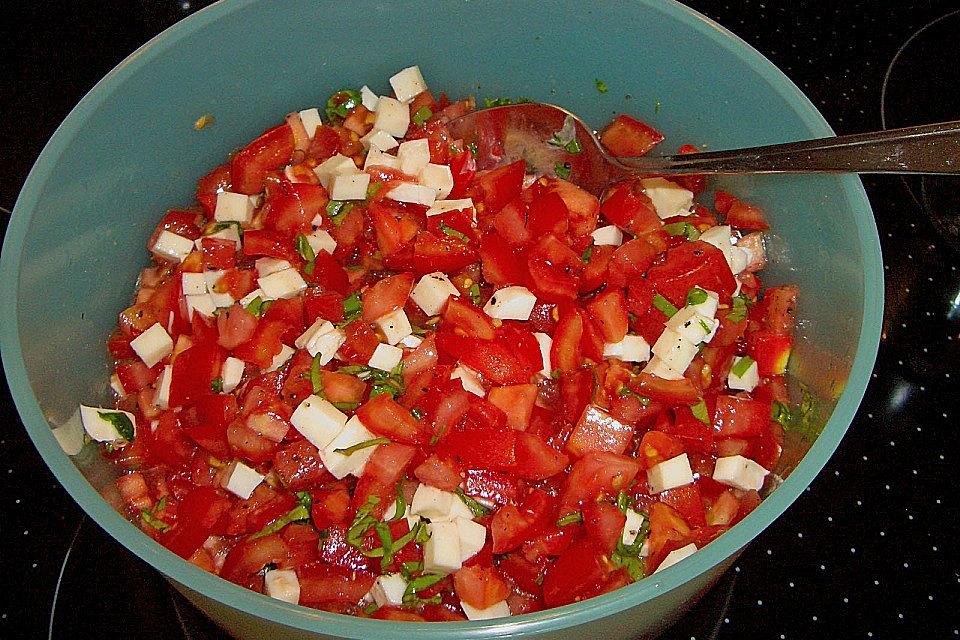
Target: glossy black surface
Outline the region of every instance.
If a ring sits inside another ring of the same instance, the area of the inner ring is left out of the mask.
[[[665,638],[939,638],[960,636],[960,556],[954,546],[960,515],[956,476],[960,452],[960,254],[946,242],[957,205],[956,181],[868,177],[863,180],[879,223],[887,279],[885,331],[873,380],[849,433],[821,475],[787,513],[756,539],[718,586]],[[169,589],[153,570],[128,554],[87,519],[48,472],[21,427],[5,385],[0,385],[0,568],[6,580],[0,601],[0,638],[224,638],[222,634]],[[960,117],[956,41],[960,26],[955,0],[916,0],[899,3],[857,2],[714,2],[699,0],[689,4],[729,28],[766,55],[806,92],[839,134]],[[30,166],[46,140],[76,101],[106,72],[148,38],[204,4],[164,0],[126,1],[3,3],[0,111],[4,171],[0,171],[0,207],[10,210]]]

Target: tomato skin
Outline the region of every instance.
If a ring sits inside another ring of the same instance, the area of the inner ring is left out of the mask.
[[[279,168],[288,163],[295,150],[293,132],[290,126],[285,123],[267,130],[238,153],[231,162],[230,170],[231,184],[234,192],[252,195],[259,193],[263,190],[263,182],[268,172]]]
[[[661,492],[658,497],[661,502],[670,506],[678,513],[691,528],[706,526],[706,513],[698,484],[690,484]]]
[[[679,308],[684,306],[688,290],[694,286],[718,293],[721,303],[729,304],[732,294],[736,287],[736,282],[721,250],[700,240],[684,243],[668,250],[665,261],[650,268],[646,276],[653,289]]]
[[[474,156],[469,150],[465,150],[460,153],[452,156],[449,160],[449,165],[454,181],[454,185],[447,199],[460,199],[465,196],[468,187],[472,181],[477,169],[476,161]]]
[[[172,409],[189,403],[203,396],[213,394],[212,381],[218,377],[221,364],[224,358],[222,350],[216,342],[204,342],[194,345],[177,355],[173,362],[172,374],[169,391],[169,405]]]
[[[576,297],[579,287],[581,275],[585,267],[580,255],[573,251],[553,234],[546,234],[538,239],[526,255],[530,289],[539,299],[548,302],[559,302],[572,300]]]
[[[376,396],[357,409],[357,414],[366,427],[378,435],[390,438],[395,441],[410,444],[424,444],[430,439],[430,434],[422,423],[418,420],[406,409],[397,403],[387,393]]]
[[[182,558],[187,559],[195,553],[209,536],[214,525],[221,515],[229,506],[229,501],[223,497],[212,487],[194,487],[177,503],[177,522],[176,526],[160,535],[159,540],[162,545]]]
[[[309,488],[330,477],[327,473],[319,454],[319,450],[313,445],[305,440],[299,440],[277,450],[273,458],[273,467],[286,488],[292,491],[301,491]]]
[[[364,292],[362,298],[362,318],[364,322],[371,323],[393,310],[403,307],[413,287],[415,274],[407,272],[385,278],[377,282]]]
[[[622,341],[628,330],[628,313],[626,299],[621,288],[611,288],[601,293],[586,305],[591,318],[600,330],[606,343],[614,343]]]
[[[454,588],[457,595],[462,601],[476,608],[485,609],[505,599],[510,593],[510,589],[497,570],[492,567],[483,567],[474,565],[462,568],[454,574]]]
[[[275,230],[267,229],[252,229],[244,232],[243,255],[252,257],[263,256],[286,260],[294,264],[298,263],[299,257],[296,252],[292,241]]]
[[[583,411],[566,444],[566,451],[577,457],[581,457],[590,451],[605,451],[618,454],[623,454],[629,444],[634,432],[634,427],[629,424],[622,423],[614,418],[608,413],[595,405],[588,405]]]
[[[493,231],[484,235],[481,240],[478,254],[481,261],[484,279],[499,287],[522,284],[526,281],[526,275],[524,267],[525,259],[524,255],[510,244],[497,232]]]
[[[501,507],[494,515],[490,525],[491,535],[493,542],[493,552],[497,554],[511,551],[538,535],[555,520],[556,508],[556,499],[540,489],[533,489],[518,506],[511,504]]]
[[[459,333],[468,337],[491,340],[495,337],[494,326],[491,318],[478,307],[464,297],[455,297],[451,296],[444,308],[442,315],[444,327],[448,327]]]
[[[217,192],[230,189],[230,163],[225,163],[216,167],[207,174],[198,180],[196,192],[197,199],[201,204],[207,217],[212,218],[215,211]]]
[[[567,456],[552,447],[537,434],[522,432],[518,432],[516,438],[515,452],[516,456],[516,468],[514,472],[518,477],[529,480],[542,480],[560,473],[567,467],[569,460]]]
[[[622,537],[622,532],[626,521],[626,517],[617,506],[605,501],[592,501],[584,504],[582,512],[584,530],[588,538],[592,540],[600,551],[608,554],[613,553]]]
[[[303,183],[293,184],[283,183],[281,191],[266,200],[267,211],[264,220],[264,227],[275,230],[289,237],[294,237],[298,234],[308,234],[312,232],[312,226],[311,221],[325,210],[330,198],[325,189],[319,185]]]
[[[591,451],[575,462],[565,482],[561,495],[560,514],[565,515],[576,510],[581,502],[595,496],[604,491],[615,495],[619,490],[625,488],[641,469],[638,461],[627,456],[608,452]]]
[[[786,371],[787,364],[792,350],[793,342],[792,336],[784,335],[776,335],[764,330],[759,330],[747,335],[747,354],[757,362],[760,378],[783,375]]]
[[[479,173],[475,178],[474,187],[479,191],[481,199],[484,205],[485,215],[493,215],[502,209],[505,204],[520,194],[525,174],[525,160],[519,160],[513,163],[491,170]]]
[[[608,574],[608,568],[592,541],[587,538],[582,538],[573,544],[557,558],[556,562],[547,568],[542,585],[544,602],[547,607],[557,607],[596,595],[599,591],[600,586]]]
[[[445,234],[438,235],[428,231],[420,231],[417,235],[414,243],[413,264],[417,274],[431,273],[439,270],[448,273],[452,273],[478,261],[479,257],[477,251],[472,245],[454,237]]]
[[[621,114],[602,130],[600,137],[601,143],[614,157],[635,157],[645,155],[664,139],[664,136],[648,125],[625,114]]]
[[[637,190],[638,183],[634,181],[625,181],[614,186],[608,191],[604,200],[600,207],[600,211],[608,221],[629,232],[635,236],[641,236],[661,229],[662,223],[650,198],[641,190]]]
[[[720,435],[727,437],[753,437],[758,436],[765,432],[770,421],[770,404],[750,399],[746,399],[734,396],[721,395],[717,397],[716,411],[713,425]]]
[[[485,469],[495,471],[513,471],[516,466],[516,441],[518,432],[510,428],[492,429],[475,429],[457,430],[450,433],[442,440],[438,450],[442,453],[456,457],[464,466],[475,469]]]
[[[487,398],[493,404],[503,410],[506,414],[508,426],[519,431],[525,431],[530,421],[537,394],[536,384],[523,384],[521,385],[510,385],[492,388],[489,392]]]

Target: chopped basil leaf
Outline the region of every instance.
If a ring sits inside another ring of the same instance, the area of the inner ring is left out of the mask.
[[[777,422],[786,429],[790,428],[791,420],[791,411],[788,405],[778,400],[774,400],[771,406],[771,419]]]
[[[343,326],[355,320],[360,317],[362,310],[362,296],[360,290],[354,292],[343,300],[344,320],[339,326]]]
[[[645,515],[640,529],[634,541],[631,545],[623,545],[622,540],[618,540],[616,548],[614,552],[611,556],[613,563],[626,569],[633,580],[638,580],[645,577],[645,572],[642,558],[640,556],[640,551],[649,533],[649,519]]]
[[[708,299],[708,295],[706,291],[698,287],[693,287],[687,292],[686,303],[688,305],[696,305],[704,303]]]
[[[382,394],[389,394],[395,399],[403,393],[405,389],[402,376],[403,365],[401,361],[393,370],[389,372],[363,365],[350,365],[339,368],[338,372],[354,376],[365,381],[372,381],[372,387],[368,397],[372,398]]]
[[[387,438],[380,437],[364,441],[351,446],[350,447],[334,449],[334,452],[347,456],[351,455],[356,452],[364,449],[382,444],[387,444],[393,441]]]
[[[748,371],[755,361],[749,356],[744,356],[735,363],[731,368],[731,372],[736,376],[740,378]]]
[[[158,518],[156,516],[166,508],[167,496],[163,496],[153,508],[141,510],[141,520],[148,525],[161,532],[165,532],[169,527],[169,525]]]
[[[123,439],[128,442],[133,442],[135,435],[134,425],[128,416],[122,412],[109,412],[97,411],[99,417],[109,422]]]
[[[305,263],[303,270],[308,275],[312,275],[315,265],[316,256],[314,251],[307,238],[304,234],[298,234],[296,240],[296,249],[299,255],[304,259]]]
[[[326,207],[326,214],[338,228],[343,222],[345,218],[355,205],[355,203],[348,201],[334,200],[330,200]],[[299,252],[299,244],[298,245]]]
[[[698,403],[691,405],[690,409],[695,418],[701,422],[709,426],[711,424],[707,408],[706,402],[702,399]]]
[[[619,389],[618,394],[621,397],[633,397],[637,399],[641,402],[642,406],[648,406],[651,402],[650,398],[641,395],[636,392],[625,385]]]
[[[208,236],[222,231],[231,227],[235,227],[240,238],[242,241],[244,231],[239,221],[222,221],[214,224],[205,235]]]
[[[559,162],[555,164],[554,170],[557,177],[565,180],[569,178],[571,174],[572,166],[569,162]]]
[[[439,227],[442,232],[447,235],[456,238],[465,243],[470,243],[470,238],[461,232],[448,225],[443,222],[439,222]]]
[[[217,394],[222,393],[223,389],[223,381],[221,377],[218,377],[211,380],[210,388],[213,392]]]
[[[327,101],[325,109],[325,113],[329,121],[336,122],[342,121],[352,110],[362,103],[362,99],[361,95],[358,91],[351,89],[342,89],[333,94]]]
[[[406,499],[403,490],[403,479],[397,482],[396,491],[396,495],[394,512],[394,516],[389,520],[390,522],[397,521],[405,515],[407,508]]]
[[[324,392],[322,380],[322,371],[320,362],[321,354],[319,353],[313,358],[308,376],[311,382],[312,392],[320,398],[326,399]]]
[[[578,523],[583,521],[583,515],[579,512],[573,512],[562,517],[558,519],[556,523],[557,527],[563,527],[571,524]]]
[[[414,573],[419,572],[423,570],[423,566],[422,562],[416,561],[406,561],[401,563],[400,572],[406,581],[409,581]]]
[[[594,249],[594,245],[590,245],[583,253],[581,257],[585,264],[589,264],[592,257],[592,254]]]
[[[331,404],[336,408],[342,411],[350,410],[354,410],[359,407],[359,403],[355,402],[332,402]]]
[[[379,504],[380,498],[374,494],[368,497],[366,503],[357,510],[353,521],[348,529],[346,537],[348,544],[360,549],[362,540],[367,531],[378,522],[371,513],[375,507]]]
[[[582,149],[576,135],[576,125],[572,116],[567,116],[561,129],[553,134],[552,138],[546,142],[549,144],[560,148],[571,154],[579,153]]]
[[[746,319],[748,313],[747,304],[748,306],[748,301],[746,297],[742,295],[737,295],[732,298],[732,307],[730,312],[727,316],[727,319],[731,322],[738,323]]]
[[[475,142],[471,142],[466,145],[467,148],[473,155],[475,158],[478,154],[478,147],[476,143]]]
[[[270,523],[259,532],[250,538],[250,540],[256,540],[279,531],[289,524],[296,521],[310,520],[311,516],[311,512],[312,500],[309,492],[302,491],[296,493],[298,501],[298,505],[286,514]]]
[[[420,128],[424,127],[425,123],[433,116],[433,114],[430,108],[426,106],[422,106],[412,115],[412,121],[414,125]]]
[[[514,100],[511,98],[505,97],[495,98],[497,99],[484,98],[485,108],[490,108],[504,106],[508,106],[514,104]]]
[[[367,615],[371,615],[377,611],[379,607],[376,602],[372,602],[365,607],[364,606],[363,612]]]
[[[368,185],[366,196],[366,199],[369,200],[376,196],[383,184],[382,182],[374,182]]]
[[[462,488],[458,486],[454,491],[475,516],[476,517],[480,517],[488,514],[489,510],[470,496],[466,494]]]
[[[622,490],[618,492],[616,500],[616,505],[620,511],[624,513],[633,506],[633,501],[627,492]]]
[[[555,380],[558,380],[561,374],[561,370],[559,369],[553,369],[550,374],[551,378]]]
[[[655,102],[654,106],[655,114],[659,114],[662,106],[661,102],[658,98]]]
[[[430,602],[434,599],[421,600],[416,595],[418,592],[423,591],[435,585],[447,577],[445,575],[435,574],[428,574],[412,578],[408,583],[402,598],[403,604],[413,604],[419,602]],[[440,598],[439,594],[434,597]]]
[[[678,310],[672,303],[660,294],[655,294],[653,301],[653,306],[659,310],[669,318],[676,314]]]
[[[421,409],[417,408],[415,408],[411,410],[411,415],[418,420],[422,419],[424,415],[424,413]]]
[[[257,295],[245,308],[250,314],[260,318],[265,311],[264,307],[265,301],[258,296]]]
[[[481,301],[481,295],[480,288],[478,283],[473,283],[468,290],[468,293],[472,301],[475,305],[479,306]]]
[[[690,240],[696,240],[699,238],[700,234],[696,227],[688,222],[681,221],[663,225],[663,230],[672,236],[677,236],[684,237]]]
[[[595,86],[599,93],[603,94],[607,93],[609,89],[605,82],[600,79],[595,79]]]

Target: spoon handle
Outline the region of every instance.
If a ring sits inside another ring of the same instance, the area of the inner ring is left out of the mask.
[[[659,157],[620,158],[619,163],[627,170],[665,174],[813,173],[893,173],[960,174],[960,120],[882,131],[739,149]]]

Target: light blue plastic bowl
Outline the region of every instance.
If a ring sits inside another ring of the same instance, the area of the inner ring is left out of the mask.
[[[393,623],[340,616],[282,603],[241,588],[186,563],[146,537],[114,509],[113,471],[88,449],[73,459],[64,454],[49,428],[67,421],[80,402],[106,401],[109,366],[104,343],[131,294],[139,270],[147,261],[145,241],[165,209],[191,203],[196,178],[292,110],[322,105],[333,90],[365,83],[384,94],[388,77],[404,66],[419,64],[430,87],[453,96],[520,96],[565,105],[599,127],[619,112],[629,112],[667,134],[668,151],[688,142],[718,149],[832,135],[829,125],[796,86],[749,45],[703,16],[669,0],[527,2],[244,0],[217,4],[172,27],[128,57],[81,101],[47,144],[23,188],[6,235],[0,267],[0,336],[7,379],[27,431],[51,470],[84,510],[112,536],[175,583],[192,601],[231,633],[244,638],[403,638],[584,637],[623,638],[651,635],[671,624],[731,564],[740,550],[791,504],[826,463],[853,418],[874,364],[881,326],[883,282],[877,229],[860,182],[855,176],[752,177],[725,181],[729,188],[766,209],[774,229],[766,283],[797,283],[801,290],[798,338],[790,373],[823,397],[825,427],[812,446],[791,437],[784,456],[793,472],[747,519],[685,562],[627,588],[574,605],[492,622],[431,624]],[[204,113],[214,116],[215,124],[197,132],[192,125]],[[595,86],[597,78],[610,88],[604,95]]]

